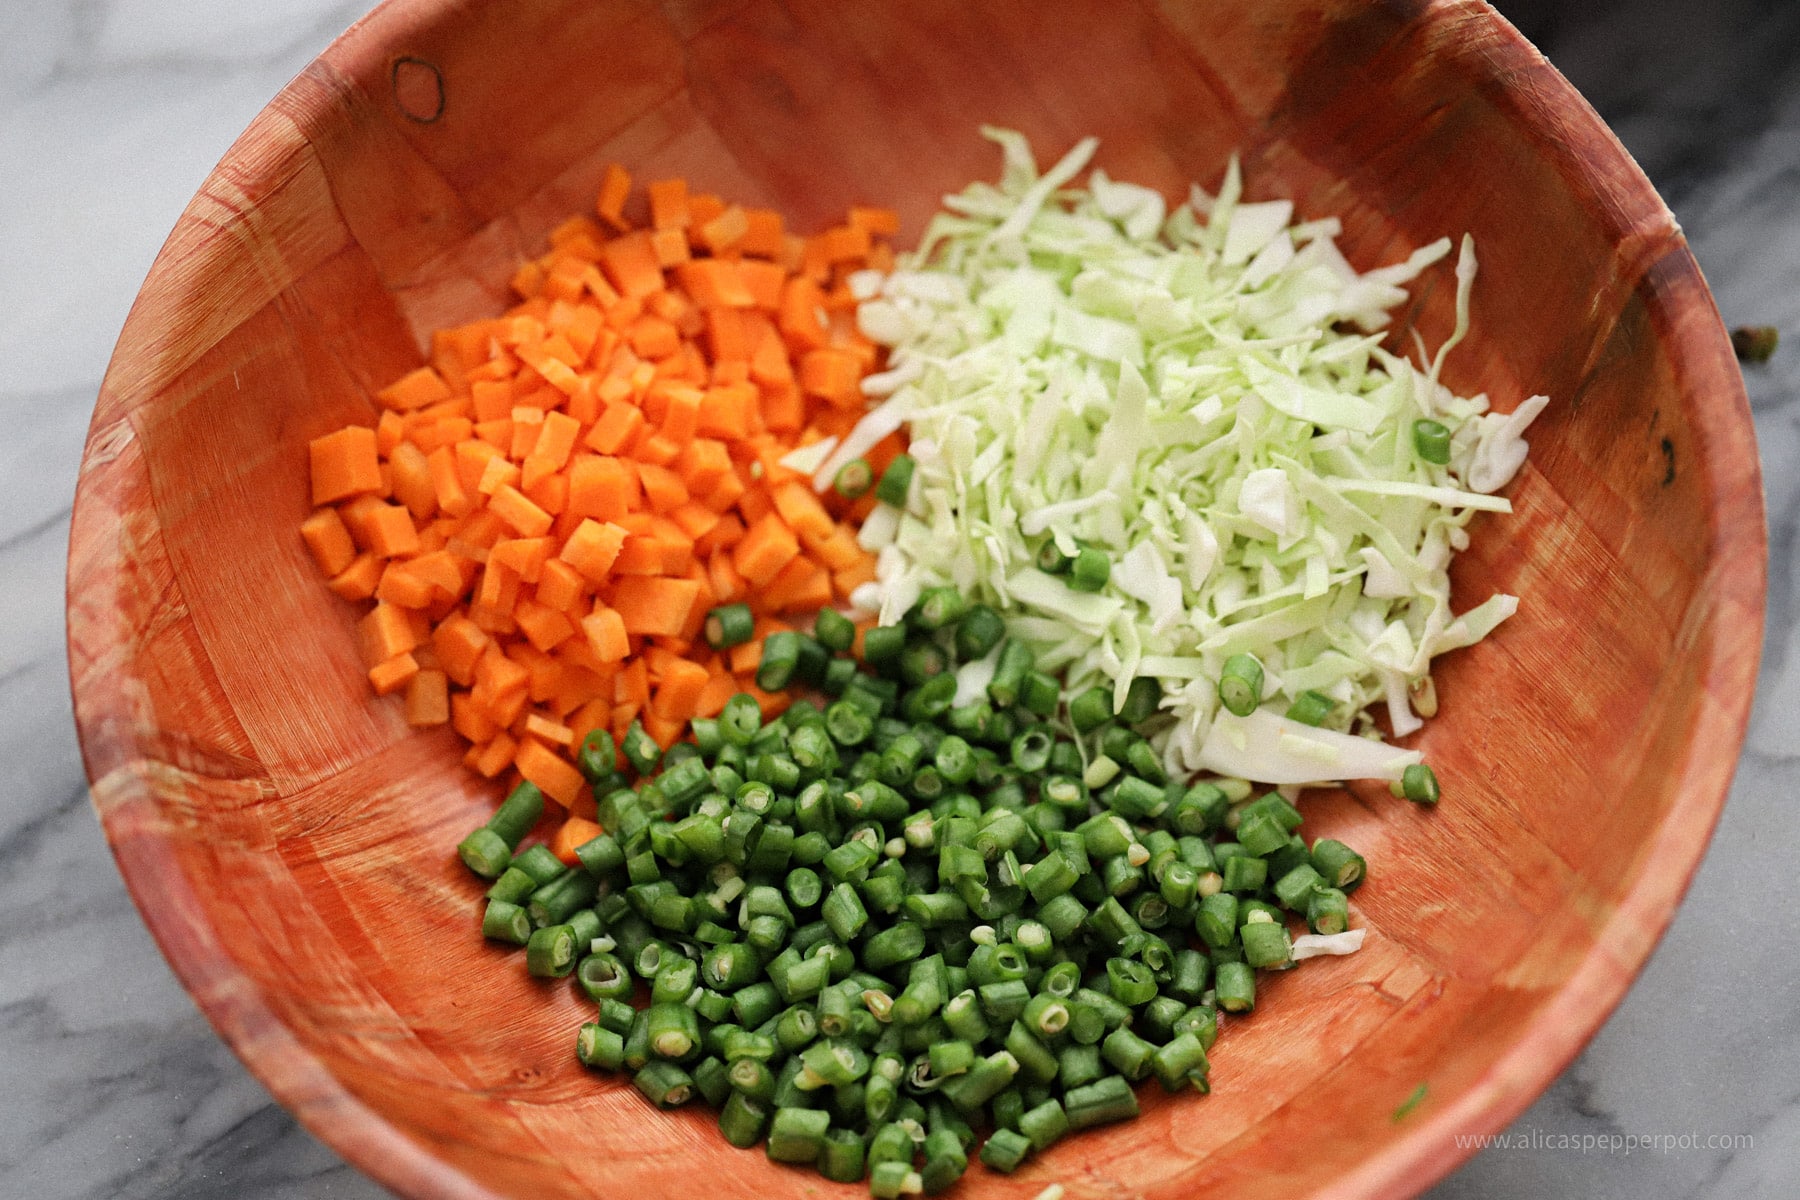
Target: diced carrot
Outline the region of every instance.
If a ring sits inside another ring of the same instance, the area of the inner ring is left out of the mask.
[[[493,738],[470,765],[479,773],[488,778],[493,778],[512,765],[516,749],[516,742],[508,733],[502,731],[495,734]]]
[[[738,246],[742,253],[769,259],[776,259],[782,252],[784,233],[784,223],[780,213],[765,209],[748,209],[746,213],[746,231]]]
[[[898,214],[893,209],[861,206],[854,206],[849,210],[848,219],[849,226],[865,230],[872,235],[891,236],[898,232]]]
[[[564,545],[559,557],[591,582],[597,584],[604,582],[612,571],[627,539],[626,530],[616,524],[584,519]]]
[[[389,561],[384,569],[375,594],[379,602],[407,609],[424,609],[432,603],[434,596],[430,583],[410,571],[406,562]]]
[[[487,634],[464,614],[456,613],[442,621],[433,632],[432,646],[441,665],[451,680],[461,687],[470,687],[473,682],[476,665],[490,640]]]
[[[301,534],[322,574],[334,577],[349,567],[356,557],[356,549],[348,530],[336,510],[328,507],[316,509],[301,525]]]
[[[863,561],[867,556],[857,543],[855,535],[847,526],[834,524],[825,537],[809,538],[803,534],[801,539],[808,552],[816,557],[825,566],[834,571],[845,569]]]
[[[645,464],[638,469],[645,497],[654,512],[667,513],[689,502],[688,490],[680,475],[665,467]]]
[[[567,747],[572,739],[572,732],[569,727],[537,713],[527,713],[525,721],[525,733],[550,745]]]
[[[452,392],[433,367],[424,366],[406,374],[394,383],[378,391],[376,396],[385,407],[402,412],[421,408],[451,398]]]
[[[666,269],[690,260],[689,242],[684,229],[679,228],[653,230],[650,235],[651,247],[659,266]]]
[[[364,662],[370,667],[374,667],[395,657],[408,652],[418,645],[418,640],[403,610],[391,605],[378,604],[360,621],[359,630]]]
[[[614,704],[629,704],[641,709],[649,701],[650,687],[645,661],[639,658],[628,663],[615,678]]]
[[[554,558],[544,563],[541,569],[536,591],[537,602],[564,613],[570,613],[582,599],[585,586],[584,578],[574,566],[562,558]]]
[[[792,381],[782,384],[766,384],[762,394],[761,411],[765,425],[772,432],[790,434],[797,432],[805,425],[805,399],[798,385]]]
[[[617,163],[611,163],[606,169],[599,188],[596,203],[596,211],[600,217],[615,229],[622,230],[628,227],[623,218],[623,209],[630,191],[630,174]]]
[[[776,510],[787,524],[802,541],[812,538],[824,539],[829,536],[836,525],[809,485],[798,481],[790,481],[773,488],[773,498]]]
[[[657,576],[665,573],[661,546],[656,539],[646,534],[634,534],[626,538],[619,554],[613,564],[612,573],[619,576]]]
[[[661,717],[684,724],[696,714],[699,700],[711,677],[705,667],[691,661],[679,658],[665,670],[651,701],[651,711]]]
[[[575,868],[581,863],[576,852],[577,848],[598,837],[604,832],[601,826],[594,821],[571,815],[562,824],[553,836],[549,845],[553,854],[568,867]]]
[[[679,634],[699,589],[699,585],[690,580],[655,576],[638,576],[621,579],[613,592],[611,606],[622,620],[628,634],[673,636]]]
[[[526,537],[539,537],[548,532],[554,519],[550,514],[508,484],[497,488],[490,500],[490,509],[517,532]]]
[[[686,536],[694,541],[694,553],[700,553],[698,541],[719,526],[722,520],[721,516],[701,504],[689,501],[676,506],[669,513],[670,517],[681,529]],[[683,485],[682,494],[686,495],[686,489]]]
[[[799,377],[802,389],[808,394],[818,396],[835,405],[843,406],[860,403],[862,398],[858,385],[863,373],[862,365],[856,357],[843,350],[831,349],[814,349],[801,357]]]
[[[770,612],[813,611],[832,603],[831,577],[826,570],[802,555],[796,555],[771,578],[756,598],[757,603]]]
[[[738,691],[737,681],[727,672],[719,670],[709,673],[707,681],[695,702],[694,716],[708,718],[717,716],[726,704]]]
[[[501,540],[493,546],[489,555],[489,563],[503,565],[516,572],[523,582],[535,584],[538,580],[543,565],[556,550],[555,539],[547,537],[534,537]]]
[[[333,577],[328,584],[331,590],[345,600],[355,601],[366,600],[373,596],[383,572],[384,562],[371,553],[362,553],[350,565]]]
[[[686,179],[674,178],[650,182],[647,187],[653,226],[658,230],[672,228],[684,228],[689,224],[688,190]]]
[[[419,666],[412,653],[401,653],[371,668],[368,675],[372,688],[378,696],[385,696],[407,685],[419,672]]]
[[[799,553],[799,541],[779,516],[771,513],[751,525],[731,554],[731,565],[755,588],[763,587]]]
[[[643,412],[634,405],[621,401],[606,403],[600,419],[585,439],[586,445],[604,455],[618,454],[633,440],[644,424]]]
[[[666,718],[654,713],[646,713],[643,718],[644,731],[665,750],[679,740],[686,727],[685,721]]]
[[[712,550],[708,559],[707,569],[710,588],[717,603],[728,604],[738,602],[748,595],[747,586],[733,564],[729,550],[721,546]]]
[[[778,323],[782,336],[797,350],[802,351],[820,348],[826,344],[828,332],[823,312],[823,295],[815,282],[800,276],[794,276],[784,286],[778,317]]]
[[[596,606],[592,613],[582,619],[581,626],[589,644],[597,658],[602,662],[615,663],[622,661],[629,654],[629,641],[625,625],[619,613],[609,608]]]
[[[658,262],[649,232],[638,231],[613,239],[602,249],[601,268],[607,279],[624,297],[641,299],[661,289],[664,285],[663,269]]]
[[[872,582],[876,579],[875,562],[872,557],[865,557],[862,561],[854,565],[833,571],[832,576],[833,587],[840,599],[847,601],[855,589],[865,583]]]
[[[309,446],[316,509],[302,525],[302,539],[335,593],[355,601],[376,600],[357,631],[374,689],[406,692],[406,718],[420,727],[448,722],[471,745],[464,761],[491,778],[513,767],[572,798],[591,820],[592,796],[570,764],[574,746],[594,728],[622,733],[636,719],[665,746],[682,735],[692,716],[717,713],[757,663],[776,608],[801,613],[872,577],[873,559],[856,547],[853,524],[870,506],[820,499],[780,459],[797,444],[849,433],[862,402],[859,383],[879,351],[856,327],[848,273],[893,260],[873,239],[896,227],[891,211],[853,207],[845,223],[809,240],[789,234],[774,211],[742,208],[671,178],[651,185],[648,228],[631,229],[631,176],[615,163],[601,176],[592,216],[574,215],[550,231],[550,249],[512,277],[520,302],[504,315],[431,334],[429,362],[380,389],[378,424],[329,433]],[[760,613],[753,640],[716,659],[698,639],[708,608],[749,598]],[[869,454],[878,471],[903,444],[894,436]],[[787,698],[753,692],[771,715]]]
[[[575,627],[565,614],[558,610],[529,599],[520,599],[514,609],[514,618],[532,645],[541,651],[547,652],[574,634]]]
[[[449,699],[450,723],[456,732],[471,743],[483,744],[491,740],[501,729],[484,707],[476,703],[471,692],[459,691],[451,694]]]
[[[334,433],[312,440],[309,444],[313,504],[318,505],[331,504],[355,495],[378,490],[382,484],[375,429],[359,426],[349,426]]]
[[[716,307],[751,308],[755,303],[755,297],[743,280],[735,262],[721,259],[694,259],[675,268],[676,278],[702,309]]]
[[[752,678],[739,678],[739,690],[753,697],[758,703],[765,721],[770,720],[784,712],[793,700],[787,692],[769,693],[756,686]]]
[[[537,786],[548,796],[567,809],[585,785],[585,780],[573,766],[542,743],[529,737],[520,741],[514,756],[514,764],[524,778]]]
[[[405,707],[408,724],[418,728],[443,724],[449,722],[449,697],[447,676],[443,670],[420,669],[407,684]]]

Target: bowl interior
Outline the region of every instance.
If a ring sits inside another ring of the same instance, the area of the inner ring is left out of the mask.
[[[1446,381],[1508,409],[1535,391],[1551,395],[1506,519],[1481,533],[1454,573],[1459,608],[1501,589],[1524,597],[1523,613],[1495,639],[1441,661],[1442,713],[1421,737],[1448,794],[1434,813],[1356,789],[1311,800],[1308,831],[1358,845],[1375,872],[1354,900],[1372,935],[1362,952],[1268,981],[1259,1013],[1220,1039],[1210,1098],[1147,1096],[1141,1121],[1066,1141],[1012,1177],[972,1170],[963,1195],[1189,1195],[1218,1182],[1242,1197],[1389,1195],[1423,1186],[1466,1156],[1453,1134],[1494,1130],[1521,1109],[1594,1031],[1647,955],[1701,855],[1738,753],[1760,640],[1765,533],[1747,404],[1708,293],[1672,219],[1624,152],[1562,79],[1489,9],[1473,4],[854,3],[464,5],[394,0],[348,34],[267,108],[199,193],[150,274],[106,377],[84,465],[70,554],[70,650],[77,711],[95,802],[128,883],[163,948],[210,1018],[281,1100],[342,1153],[404,1195],[683,1195],[695,1180],[724,1197],[816,1190],[817,1178],[729,1148],[700,1111],[655,1115],[629,1085],[584,1072],[571,1050],[586,1004],[529,979],[474,935],[475,888],[451,848],[491,804],[493,788],[463,770],[452,734],[408,731],[396,705],[368,699],[349,610],[321,586],[295,530],[308,508],[305,441],[374,412],[371,392],[418,362],[432,327],[497,312],[513,268],[568,213],[589,209],[604,165],[617,159],[642,180],[673,174],[816,230],[857,202],[893,204],[913,238],[945,192],[998,171],[979,122],[1023,129],[1046,159],[1091,132],[1106,170],[1179,196],[1241,154],[1251,198],[1291,197],[1304,217],[1339,215],[1345,252],[1363,268],[1469,230],[1481,255],[1473,336],[1448,364]],[[1395,336],[1438,342],[1451,327],[1451,275],[1439,269],[1418,285]]]

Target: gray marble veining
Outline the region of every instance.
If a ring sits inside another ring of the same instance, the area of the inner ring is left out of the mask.
[[[129,300],[180,209],[237,132],[292,74],[362,11],[360,0],[6,0],[0,7],[0,312],[1,475],[11,500],[0,512],[0,793],[0,988],[0,1195],[60,1200],[361,1200],[384,1194],[293,1123],[212,1034],[155,949],[124,892],[88,805],[70,717],[62,636],[62,585],[70,500],[93,397]],[[1519,1145],[1486,1149],[1429,1194],[1436,1200],[1488,1197],[1778,1198],[1800,1195],[1800,957],[1784,950],[1800,891],[1792,797],[1800,791],[1800,635],[1795,588],[1800,441],[1800,4],[1778,1],[1605,0],[1587,4],[1516,0],[1502,6],[1611,122],[1678,214],[1728,321],[1777,324],[1797,343],[1746,373],[1765,467],[1771,538],[1769,629],[1756,713],[1731,800],[1688,899],[1640,980],[1582,1056],[1508,1132]],[[1598,1140],[1614,1135],[1722,1138],[1725,1147],[1608,1152]]]

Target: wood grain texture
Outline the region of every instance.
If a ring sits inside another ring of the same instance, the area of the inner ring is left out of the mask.
[[[833,1186],[726,1146],[700,1112],[657,1115],[627,1086],[584,1073],[571,1050],[583,1003],[533,981],[475,935],[476,887],[453,859],[453,842],[493,800],[443,732],[411,733],[393,705],[367,699],[348,610],[320,586],[294,529],[307,510],[305,440],[374,411],[370,391],[415,363],[431,327],[497,311],[516,260],[591,196],[608,160],[782,209],[796,228],[818,228],[853,202],[893,203],[915,237],[942,194],[998,169],[979,122],[1020,127],[1047,157],[1092,132],[1107,171],[1179,194],[1241,152],[1253,198],[1290,196],[1303,216],[1340,215],[1349,257],[1363,267],[1468,229],[1480,247],[1476,337],[1450,361],[1447,381],[1508,408],[1535,390],[1552,395],[1507,517],[1457,563],[1459,602],[1514,590],[1526,606],[1497,638],[1442,662],[1443,713],[1421,737],[1451,797],[1433,814],[1360,790],[1313,800],[1308,827],[1358,844],[1376,867],[1356,903],[1373,932],[1365,951],[1269,981],[1261,1011],[1221,1039],[1210,1098],[1148,1096],[1142,1121],[1068,1140],[1011,1178],[974,1170],[959,1194],[1024,1198],[1059,1180],[1072,1198],[1193,1196],[1218,1183],[1241,1199],[1407,1195],[1467,1156],[1454,1135],[1500,1129],[1568,1062],[1616,1003],[1665,926],[1706,845],[1739,752],[1760,648],[1766,547],[1757,460],[1742,384],[1710,296],[1674,221],[1613,137],[1545,61],[1483,5],[1447,0],[826,3],[393,0],[354,28],[273,102],[220,165],[180,221],[133,308],[99,398],[78,493],[69,561],[70,676],[94,802],[128,885],[165,953],[216,1027],[281,1101],[340,1152],[403,1196],[688,1196],[698,1178],[722,1198],[822,1193]],[[1452,322],[1450,278],[1440,271],[1419,288],[1402,325],[1440,339]],[[1403,1121],[1390,1114],[1423,1081],[1429,1098]]]

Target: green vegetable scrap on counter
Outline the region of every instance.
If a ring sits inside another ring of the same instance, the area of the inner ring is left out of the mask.
[[[924,591],[900,623],[866,631],[863,666],[847,656],[854,630],[833,612],[764,655],[772,684],[808,692],[767,723],[753,697],[740,694],[666,753],[636,736],[626,741],[635,787],[619,772],[610,735],[596,730],[579,755],[606,832],[579,847],[569,868],[541,845],[517,849],[543,810],[543,796],[527,781],[460,847],[465,862],[490,885],[482,932],[498,944],[521,946],[531,975],[573,979],[597,1007],[574,1041],[581,1063],[628,1074],[648,1101],[664,1109],[702,1100],[715,1108],[726,1140],[888,1197],[945,1191],[975,1158],[1007,1173],[1065,1136],[1139,1113],[1134,1085],[1153,1078],[1167,1091],[1209,1090],[1209,1053],[1228,1018],[1254,1009],[1259,972],[1285,970],[1309,955],[1351,953],[1363,933],[1346,931],[1347,895],[1364,880],[1365,860],[1341,842],[1300,837],[1301,814],[1276,792],[1257,796],[1243,780],[1171,781],[1136,725],[1155,716],[1159,692],[1145,680],[1116,715],[1105,691],[1077,695],[1068,710],[1084,742],[1058,722],[1060,689],[1026,641],[1009,637],[994,610],[946,587]],[[1089,744],[1114,766],[1099,780]]]

